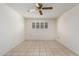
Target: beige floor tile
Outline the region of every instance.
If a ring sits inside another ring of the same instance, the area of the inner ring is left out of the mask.
[[[65,47],[61,44],[55,40],[27,40],[23,42],[11,50],[4,55],[7,56],[76,56],[76,54],[72,52],[72,51]]]

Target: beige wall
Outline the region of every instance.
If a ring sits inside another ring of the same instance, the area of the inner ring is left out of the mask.
[[[68,11],[61,16],[58,20],[58,25],[57,23],[58,27],[58,36],[57,40],[70,49],[76,53],[79,54],[79,6],[76,6],[76,7]]]
[[[0,4],[0,55],[4,55],[5,53],[11,49],[24,40],[24,21],[22,17],[16,12],[10,8],[3,4]]]
[[[41,18],[43,19],[38,18],[40,19],[36,18],[38,19],[34,19],[30,18],[32,19],[25,19],[25,38],[28,40],[55,40],[56,36],[56,31],[57,27],[56,29],[57,25],[56,27],[57,22],[56,24],[56,19],[47,19]],[[32,29],[32,22],[48,22],[48,29]]]

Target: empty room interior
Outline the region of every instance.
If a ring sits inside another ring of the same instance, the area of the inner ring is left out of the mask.
[[[0,3],[0,56],[78,56],[79,54],[79,4],[77,3]]]

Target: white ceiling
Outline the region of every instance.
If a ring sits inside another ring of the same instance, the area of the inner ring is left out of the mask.
[[[35,8],[35,3],[7,3],[7,5],[19,13],[23,16],[27,18],[57,18],[63,14],[65,12],[69,10],[75,6],[79,4],[75,3],[44,3],[43,6],[52,6],[54,8],[51,10],[43,10],[43,15],[40,15],[38,11],[30,12],[27,11]]]

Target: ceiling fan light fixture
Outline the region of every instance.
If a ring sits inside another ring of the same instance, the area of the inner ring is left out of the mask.
[[[36,8],[31,10],[28,10],[28,12],[32,12],[39,11],[39,14],[42,15],[43,15],[43,10],[50,10],[54,8],[52,7],[43,7],[43,4],[41,3],[36,3],[35,6],[36,4]]]

